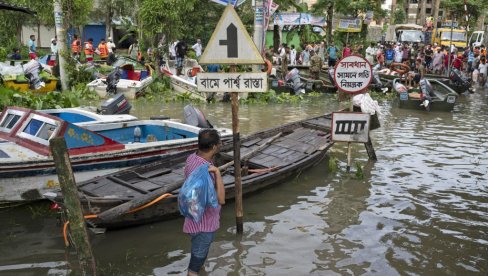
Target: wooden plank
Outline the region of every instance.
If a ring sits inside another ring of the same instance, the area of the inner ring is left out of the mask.
[[[139,189],[147,191],[151,191],[162,187],[162,185],[158,185],[154,184],[157,182],[152,182],[145,180],[147,181],[141,181],[137,183],[134,183],[133,186]]]
[[[251,140],[250,140],[242,143],[241,145],[245,147],[249,147],[258,143],[262,141],[263,140],[265,140],[260,138],[256,138]]]

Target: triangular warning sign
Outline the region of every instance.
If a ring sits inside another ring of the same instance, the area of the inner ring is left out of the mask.
[[[202,64],[264,64],[264,60],[249,35],[239,17],[234,9],[232,5],[228,5],[224,11],[216,27],[204,52],[199,61]]]

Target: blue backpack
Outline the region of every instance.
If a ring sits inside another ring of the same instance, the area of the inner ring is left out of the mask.
[[[218,208],[218,203],[217,196],[212,179],[209,172],[208,173],[209,164],[203,164],[193,171],[185,181],[179,192],[178,199],[178,206],[181,214],[187,218],[191,219],[198,223],[201,219],[206,207]]]

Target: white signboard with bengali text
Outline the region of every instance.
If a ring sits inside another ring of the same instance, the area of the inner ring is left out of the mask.
[[[334,81],[339,90],[346,93],[351,94],[356,94],[363,93],[367,89],[369,85],[372,80],[372,68],[370,63],[361,56],[351,55],[340,60],[336,66],[334,70]]]
[[[367,143],[369,139],[370,115],[369,113],[343,112],[333,112],[332,115],[332,123],[331,127],[332,135],[332,141],[337,142],[354,142]]]
[[[246,72],[244,73],[199,73],[197,76],[197,90],[201,92],[238,92],[242,93],[249,92],[268,92],[268,81],[266,72],[250,73],[252,72]]]

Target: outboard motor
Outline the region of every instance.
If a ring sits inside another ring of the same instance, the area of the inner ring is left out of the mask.
[[[119,93],[114,96],[103,102],[101,106],[101,110],[99,110],[99,113],[106,115],[123,114],[129,114],[130,111],[132,106],[131,105],[122,93]]]
[[[117,67],[117,68],[113,69],[115,70],[109,74],[106,79],[106,83],[107,85],[106,90],[108,94],[116,94],[117,92],[117,85],[121,77],[122,73],[121,69]]]
[[[207,120],[202,112],[198,109],[190,105],[186,105],[184,108],[184,122],[187,124],[198,127],[203,128],[213,128],[212,124]]]
[[[30,61],[22,66],[25,76],[28,80],[31,88],[37,90],[45,86],[45,83],[41,80],[39,75],[42,69],[42,65],[36,60],[30,60]]]
[[[456,68],[452,68],[450,75],[450,80],[457,86],[469,87],[471,85],[470,82],[467,78],[463,77],[461,72],[457,69]]]
[[[385,93],[388,91],[388,88],[384,86],[379,76],[378,71],[376,65],[372,72],[373,76],[371,86],[372,88],[382,92]]]
[[[287,83],[292,89],[295,95],[297,95],[301,93],[305,93],[305,89],[304,88],[305,84],[301,82],[301,81],[298,68],[294,68],[285,76],[285,80]]]

